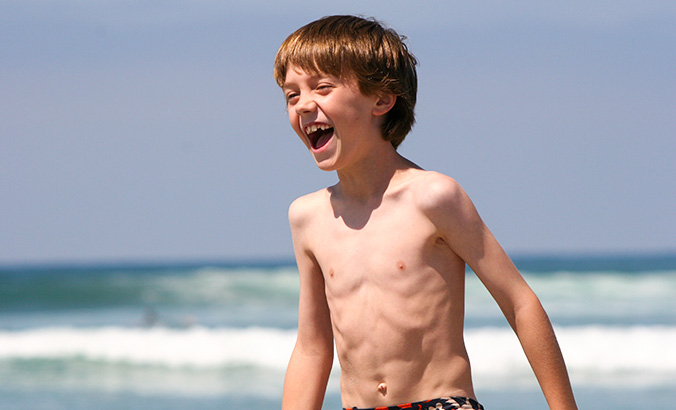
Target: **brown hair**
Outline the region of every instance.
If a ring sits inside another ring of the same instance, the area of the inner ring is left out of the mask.
[[[295,65],[309,73],[321,73],[343,78],[352,78],[357,81],[360,91],[365,95],[377,95],[381,93],[392,93],[397,97],[394,107],[388,112],[383,125],[382,134],[396,149],[411,129],[415,121],[414,109],[416,101],[417,88],[416,59],[409,51],[404,42],[405,38],[392,29],[385,27],[375,19],[369,19],[353,16],[328,16],[305,25],[290,35],[282,44],[276,56],[274,70],[274,75],[278,85],[283,86],[288,66]]]

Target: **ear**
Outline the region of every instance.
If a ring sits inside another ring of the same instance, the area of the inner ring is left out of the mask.
[[[389,93],[386,93],[379,95],[375,105],[371,113],[375,116],[382,116],[388,112],[392,109],[396,102],[396,95]]]

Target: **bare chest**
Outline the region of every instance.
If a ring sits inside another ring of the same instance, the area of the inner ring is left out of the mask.
[[[339,217],[331,219],[316,230],[312,236],[318,240],[313,243],[313,252],[325,278],[328,298],[352,295],[366,289],[378,288],[394,294],[410,289],[412,282],[424,281],[426,275],[433,275],[437,280],[440,272],[435,272],[433,265],[438,261],[449,258],[449,249],[439,239],[437,229],[423,214],[402,205],[388,209],[386,212],[373,212],[366,222],[356,227]]]

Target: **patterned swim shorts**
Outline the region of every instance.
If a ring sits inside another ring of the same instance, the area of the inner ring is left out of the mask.
[[[460,397],[444,397],[436,399],[411,403],[401,404],[396,406],[386,407],[379,407],[368,409],[362,409],[355,407],[351,409],[342,409],[346,410],[427,410],[484,410],[484,407],[475,400],[470,398]]]

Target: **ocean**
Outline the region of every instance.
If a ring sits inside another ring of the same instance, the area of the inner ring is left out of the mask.
[[[0,267],[0,410],[181,409],[279,409],[284,371],[295,340],[297,321],[298,276],[294,263],[251,262],[245,263],[56,265]],[[515,257],[516,264],[540,298],[555,326],[580,408],[608,410],[642,407],[658,410],[676,409],[676,254],[659,255]],[[492,298],[469,270],[467,276],[466,340],[478,398],[489,410],[503,410],[516,408],[545,409],[545,402],[515,337]],[[330,380],[324,409],[340,409],[337,365]]]

